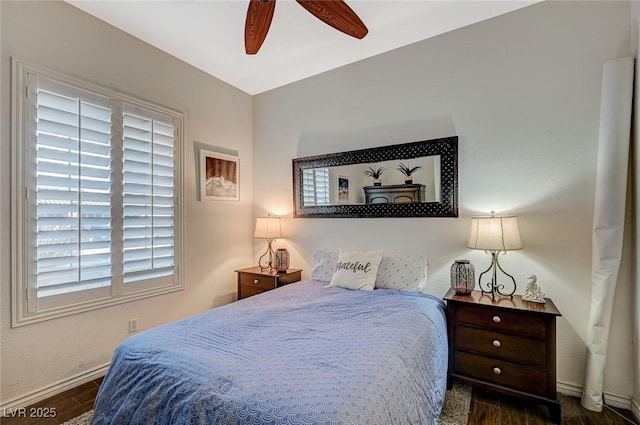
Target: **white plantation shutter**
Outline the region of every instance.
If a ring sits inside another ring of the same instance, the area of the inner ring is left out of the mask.
[[[38,298],[91,289],[109,287],[111,282],[111,115],[109,99],[78,91],[44,78],[39,78],[36,94],[37,125],[36,129],[35,192],[36,254],[35,291]]]
[[[185,286],[178,276],[182,260],[181,155],[181,114],[98,87],[14,61],[13,92],[12,188],[13,300],[12,322],[15,326],[181,289]]]
[[[329,169],[325,167],[323,168],[307,169],[303,169],[303,202],[305,206],[329,205],[330,203]]]
[[[128,283],[151,278],[172,278],[174,271],[174,256],[175,216],[174,212],[175,182],[175,128],[173,122],[166,119],[154,119],[150,113],[125,105],[123,121],[123,135],[124,139],[123,154],[123,217],[124,239],[123,244],[124,282]]]

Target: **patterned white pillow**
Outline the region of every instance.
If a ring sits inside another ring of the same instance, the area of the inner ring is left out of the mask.
[[[355,290],[374,290],[376,278],[382,257],[382,251],[347,251],[341,250],[336,265],[336,269],[331,280],[330,285]]]
[[[375,284],[375,288],[384,289],[407,290],[407,291],[422,292],[426,284],[428,263],[426,258],[422,257],[415,257],[404,255],[383,256],[378,272],[377,278]]]
[[[311,276],[313,280],[325,282],[330,282],[335,271],[339,254],[339,250],[335,249],[317,249],[314,254],[313,267],[311,271]]]
[[[417,292],[422,292],[426,286],[428,266],[428,261],[425,257],[395,254],[396,255],[383,256],[376,279],[375,288],[380,289],[388,289],[405,290]],[[312,279],[324,282],[330,282],[335,271],[339,253],[339,249],[317,249],[314,254],[313,267],[311,273]]]

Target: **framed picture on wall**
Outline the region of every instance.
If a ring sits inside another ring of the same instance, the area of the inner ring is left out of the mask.
[[[340,203],[349,203],[350,198],[349,187],[349,178],[341,175],[337,175],[337,201]]]
[[[200,187],[201,195],[200,199],[204,201],[239,201],[239,158],[240,157],[202,149],[200,151]]]

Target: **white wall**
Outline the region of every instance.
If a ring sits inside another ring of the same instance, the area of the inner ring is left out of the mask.
[[[107,25],[63,2],[21,2],[1,1],[1,106],[2,120],[0,152],[0,322],[2,387],[0,401],[3,406],[58,390],[73,377],[93,373],[110,361],[113,348],[127,336],[127,320],[137,316],[141,331],[236,299],[236,279],[233,269],[252,265],[252,100],[250,96]],[[14,329],[10,328],[10,156],[10,56],[42,65],[181,111],[185,114],[185,162],[186,290]],[[193,140],[239,151],[241,159],[241,202],[202,203],[197,201]]]
[[[633,112],[631,160],[631,169],[634,199],[633,209],[634,239],[634,270],[635,290],[633,298],[635,307],[633,316],[635,345],[634,350],[634,391],[632,408],[636,416],[640,420],[640,350],[639,346],[640,340],[640,221],[640,147],[638,133],[640,129],[640,66],[638,62],[640,55],[640,3],[634,1],[631,5],[632,10],[631,17],[631,50],[636,59],[635,70],[635,90]]]
[[[255,96],[254,103],[254,193],[256,215],[267,213],[288,214],[292,212],[291,158],[455,135],[459,136],[459,218],[301,219],[285,220],[290,239],[277,243],[292,250],[292,266],[304,268],[308,277],[313,250],[318,247],[381,248],[387,252],[422,253],[430,258],[429,290],[442,297],[449,285],[449,267],[455,258],[468,257],[480,271],[488,266],[489,256],[465,248],[470,216],[491,211],[518,214],[524,250],[507,254],[501,264],[516,276],[521,294],[529,274],[535,273],[544,291],[552,298],[564,316],[558,321],[558,378],[562,390],[578,394],[583,382],[591,285],[591,235],[602,66],[608,60],[630,54],[630,2],[545,2]],[[628,404],[634,388],[629,373],[633,366],[630,242],[628,242],[618,292],[605,387],[608,397]]]

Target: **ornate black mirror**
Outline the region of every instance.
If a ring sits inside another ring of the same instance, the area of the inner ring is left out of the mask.
[[[457,147],[458,137],[445,138],[293,159],[293,169],[294,217],[457,217]]]

